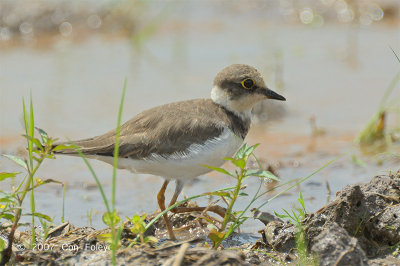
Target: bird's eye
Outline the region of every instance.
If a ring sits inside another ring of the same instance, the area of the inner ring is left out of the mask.
[[[243,88],[248,89],[252,89],[254,85],[254,81],[252,79],[248,78],[249,79],[244,79],[241,83],[243,87]]]

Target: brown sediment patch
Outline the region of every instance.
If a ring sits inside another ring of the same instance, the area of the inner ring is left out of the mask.
[[[283,132],[275,133],[251,131],[248,138],[250,138],[252,143],[262,143],[257,149],[257,154],[262,155],[263,158],[272,158],[275,160],[279,160],[283,158],[301,156],[313,153],[322,153],[328,155],[338,155],[346,149],[350,148],[354,139],[354,134],[326,134],[318,136],[306,135],[297,135],[292,132]]]
[[[20,141],[21,136],[20,138],[20,136],[9,136],[5,137],[0,137],[0,146],[10,145],[15,143],[19,141]]]

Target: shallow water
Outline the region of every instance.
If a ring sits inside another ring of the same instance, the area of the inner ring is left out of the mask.
[[[173,15],[144,44],[140,52],[133,47],[129,39],[106,39],[101,36],[92,36],[78,43],[61,38],[50,48],[37,50],[20,46],[0,51],[0,153],[5,154],[20,154],[24,148],[22,133],[21,97],[28,99],[30,89],[33,96],[36,126],[46,130],[50,136],[75,139],[101,134],[115,127],[118,107],[124,79],[128,80],[123,118],[123,122],[146,108],[174,101],[195,98],[208,97],[214,75],[225,66],[234,63],[245,63],[256,66],[263,74],[270,88],[278,91],[287,98],[287,102],[277,103],[272,109],[285,111],[285,115],[268,122],[264,113],[252,129],[246,141],[251,144],[262,143],[256,152],[260,159],[274,166],[282,180],[305,177],[335,157],[346,152],[357,153],[351,141],[376,110],[387,86],[398,70],[398,64],[388,46],[400,51],[400,29],[392,25],[378,25],[365,28],[356,28],[343,25],[330,25],[314,28],[297,25],[279,26],[260,17],[253,19],[238,17],[233,21],[208,18],[194,12],[183,17]],[[292,207],[302,190],[308,212],[315,211],[332,198],[337,190],[347,184],[367,181],[375,174],[384,174],[387,169],[397,170],[398,162],[391,160],[379,166],[374,159],[366,159],[369,164],[364,168],[354,165],[348,155],[288,193],[274,200],[262,209],[271,212]],[[101,214],[106,210],[92,176],[80,158],[58,156],[56,160],[46,161],[36,176],[59,180],[67,184],[65,215],[72,224],[81,226],[90,224],[89,213],[93,214],[92,225],[102,227]],[[162,183],[162,178],[130,173],[121,169],[118,173],[117,194],[117,207],[122,216],[143,212],[152,212],[157,209],[156,195]],[[36,193],[36,211],[52,215],[58,223],[61,216],[62,190],[60,186],[51,184],[39,188]],[[222,188],[233,184],[233,180],[215,173],[211,173],[184,187],[184,194],[189,196]],[[101,162],[91,161],[107,193],[111,190],[111,167]],[[309,119],[315,115],[317,126],[326,130],[326,135],[318,138],[312,137]],[[0,156],[0,171],[18,171],[18,166]],[[261,222],[251,221],[242,228],[249,233],[260,229]],[[247,194],[252,195],[257,190],[259,180],[253,179],[248,182]],[[357,45],[349,48],[349,37],[355,33],[358,39]],[[390,116],[389,125],[399,124],[399,117]],[[238,210],[246,206],[246,199],[238,202]],[[9,184],[2,182],[1,189],[9,189]],[[173,184],[167,190],[168,196],[173,193]],[[327,181],[332,192],[328,196]],[[206,198],[199,205],[208,203]]]

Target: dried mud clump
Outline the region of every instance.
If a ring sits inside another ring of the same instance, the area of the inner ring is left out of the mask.
[[[399,248],[400,242],[400,172],[386,176],[376,176],[369,183],[363,184],[348,185],[336,194],[336,198],[330,203],[306,218],[303,222],[309,252],[319,258],[320,265],[367,265],[377,263],[393,264],[393,260],[400,265],[400,255],[393,251]],[[268,223],[263,232],[267,247],[271,247],[281,252],[292,252],[295,246],[295,233],[297,229],[292,225],[275,222]]]
[[[312,246],[311,251],[316,254],[320,254],[319,258],[320,262],[320,265],[365,265],[367,262],[367,258],[364,251],[360,246],[357,239],[349,235],[346,230],[341,227],[336,223],[333,222],[325,227],[325,229],[314,239],[315,244]],[[332,256],[333,253],[336,256]]]

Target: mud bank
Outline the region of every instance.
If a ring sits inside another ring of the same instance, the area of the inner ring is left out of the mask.
[[[308,256],[313,257],[319,265],[400,265],[400,172],[385,176],[375,176],[369,183],[363,184],[348,185],[336,194],[336,198],[316,212],[308,215],[302,222],[307,244]],[[300,228],[273,218],[267,221],[264,229],[260,231],[260,238],[256,241],[243,244],[243,241],[226,241],[224,248],[216,251],[204,246],[207,238],[203,237],[177,242],[161,240],[155,245],[146,244],[127,247],[136,236],[131,233],[128,223],[122,233],[121,247],[117,254],[117,261],[119,265],[127,264],[144,265],[225,265],[290,264],[298,262],[299,258],[296,248],[296,233]],[[46,239],[38,239],[35,249],[26,249],[30,236],[30,232],[17,232],[13,252],[13,260],[20,264],[36,263],[46,265],[72,264],[87,265],[111,265],[109,245],[99,240],[98,235],[107,233],[107,229],[98,231],[88,227],[76,228],[67,222],[50,230]],[[173,220],[175,224],[187,224],[188,220],[196,220],[196,215],[174,215]],[[204,224],[197,221],[191,224],[204,228]],[[5,236],[8,230],[3,228],[0,235]],[[147,233],[154,234],[158,228],[154,228]],[[38,228],[38,235],[43,235]],[[246,239],[239,235],[240,240]]]
[[[316,212],[308,216],[303,222],[309,252],[318,257],[320,265],[400,265],[399,249],[400,239],[400,173],[387,176],[376,176],[369,183],[363,184],[348,185],[338,192],[334,200]],[[277,251],[291,253],[295,247],[295,227],[290,225],[278,222],[269,222],[263,231],[264,235],[264,249],[272,248]]]

